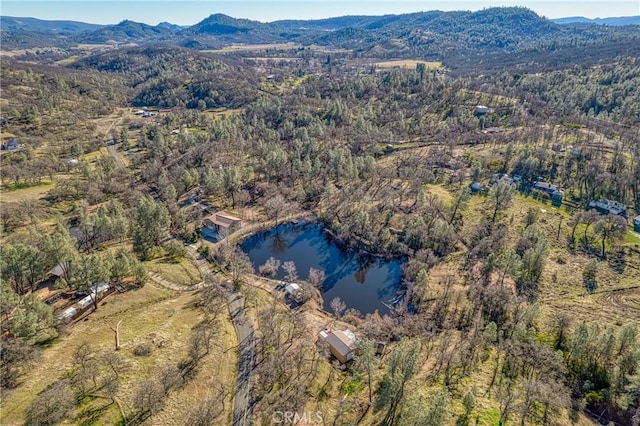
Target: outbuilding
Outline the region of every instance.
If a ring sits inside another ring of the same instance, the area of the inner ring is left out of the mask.
[[[325,329],[320,332],[320,337],[328,344],[330,352],[343,364],[353,359],[354,354],[358,348],[357,339],[354,333],[347,329],[343,331],[337,330]]]

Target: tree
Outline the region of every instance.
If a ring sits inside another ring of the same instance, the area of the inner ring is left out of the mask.
[[[586,247],[588,244],[588,231],[591,225],[593,225],[600,217],[599,213],[595,210],[591,210],[584,212],[581,216],[581,222],[585,225],[583,241]]]
[[[3,282],[8,283],[15,292],[19,294],[24,294],[29,286],[31,291],[35,291],[35,284],[43,278],[49,265],[42,258],[42,254],[34,247],[24,245],[19,243],[14,245],[10,244],[3,244],[0,248],[0,273]]]
[[[515,191],[512,185],[502,180],[500,180],[493,186],[489,192],[489,197],[488,197],[491,202],[493,212],[491,221],[495,222],[497,217],[499,213],[508,208],[512,200],[513,195]]]
[[[179,240],[173,240],[166,246],[167,254],[173,263],[179,263],[181,259],[182,259],[186,256],[187,252],[186,248],[184,246]]]
[[[194,426],[210,426],[215,425],[218,418],[224,411],[224,398],[215,399],[211,398],[203,401],[191,410],[189,417],[188,424]]]
[[[335,297],[330,303],[330,305],[333,311],[335,316],[338,318],[340,318],[344,312],[346,308],[346,304],[338,297]]]
[[[448,222],[449,224],[453,223],[459,210],[463,210],[466,206],[471,196],[471,194],[468,188],[464,187],[459,190],[455,193],[455,197],[453,201],[453,204],[451,208],[451,215]]]
[[[121,127],[118,136],[117,142],[121,144],[121,149],[126,151],[130,149],[128,130],[126,127]]]
[[[236,195],[242,187],[242,183],[241,170],[237,167],[228,167],[223,170],[223,187],[225,192],[231,197],[232,201],[232,208],[235,208],[236,202]]]
[[[467,391],[464,395],[462,401],[463,406],[465,410],[463,418],[464,419],[463,424],[467,424],[472,411],[475,407],[476,399],[475,393],[476,395],[475,387]]]
[[[376,352],[374,343],[372,340],[365,338],[360,343],[359,353],[355,358],[355,364],[354,369],[360,374],[364,375],[366,378],[368,389],[369,402],[372,403],[372,395],[373,377],[374,373],[377,369],[380,360],[376,356]]]
[[[98,253],[85,256],[82,256],[78,262],[73,283],[79,290],[87,291],[91,297],[92,302],[94,306],[94,310],[98,310],[98,302],[99,296],[97,287],[101,283],[105,283],[109,281],[111,276],[111,265],[107,256]]]
[[[37,359],[41,356],[39,349],[22,340],[3,336],[0,342],[0,389],[9,389],[16,388],[20,383],[19,379],[27,372],[31,362]]]
[[[502,271],[500,279],[500,285],[503,285],[504,281],[506,275],[516,278],[522,265],[522,261],[516,252],[512,249],[506,249],[500,253],[495,262],[496,266]]]
[[[526,227],[527,227],[535,223],[537,220],[539,214],[539,210],[537,208],[531,207],[527,210],[524,220],[525,226]]]
[[[518,286],[520,291],[528,293],[532,296],[536,294],[538,284],[543,272],[548,250],[548,245],[545,239],[540,239],[536,244],[536,245],[526,250],[522,258],[522,262],[521,273],[517,281]]]
[[[570,240],[572,247],[575,243],[575,233],[582,220],[583,211],[577,211],[571,218],[569,222],[569,223],[572,227],[571,238]]]
[[[324,284],[325,278],[325,274],[324,270],[312,268],[310,268],[307,280],[312,286],[318,289],[322,290]]]
[[[272,256],[271,256],[263,265],[259,266],[259,274],[266,276],[276,276],[281,264],[281,261]]]
[[[133,236],[133,246],[134,250],[143,261],[149,259],[153,252],[153,248],[159,246],[166,233],[171,222],[168,210],[164,204],[160,202],[156,203],[150,196],[144,196],[139,199],[137,205]]]
[[[102,363],[118,380],[122,374],[129,370],[130,365],[122,356],[115,352],[108,351],[103,353],[100,357]]]
[[[218,253],[218,257],[222,266],[228,270],[232,274],[232,278],[235,283],[238,283],[240,278],[243,274],[252,273],[253,271],[253,266],[249,257],[243,252],[241,248],[236,245],[232,245],[225,243],[219,246]]]
[[[626,233],[627,223],[623,217],[617,215],[609,214],[605,216],[595,224],[595,232],[600,235],[602,242],[602,249],[601,256],[605,258],[605,245],[607,241],[619,241],[623,239]]]
[[[41,343],[57,337],[58,334],[54,326],[54,321],[52,308],[34,295],[30,294],[22,299],[21,303],[17,307],[12,317],[8,322],[7,326],[11,333],[16,337],[30,343]]]
[[[597,281],[597,275],[598,263],[596,259],[592,259],[592,260],[588,262],[585,266],[583,270],[583,283],[587,291],[591,293],[596,290],[598,286]]]
[[[61,277],[69,287],[73,279],[73,272],[75,264],[79,257],[76,247],[76,242],[70,234],[68,229],[61,223],[57,223],[52,236],[43,236],[39,242],[41,249],[45,255],[46,263],[52,267],[58,265],[62,272]]]
[[[277,195],[267,200],[265,204],[266,211],[268,218],[275,221],[275,225],[277,228],[279,218],[287,216],[294,208],[294,205],[286,200],[281,194],[277,194]]]
[[[407,403],[403,408],[398,424],[403,426],[416,425],[443,426],[449,423],[449,418],[452,411],[449,392],[446,388],[442,388],[437,394],[430,399],[429,404],[423,397],[411,395],[407,399]]]
[[[294,262],[292,261],[286,261],[283,265],[283,269],[284,269],[286,273],[285,280],[289,282],[294,282],[298,279],[297,270]]]
[[[419,369],[419,358],[421,346],[420,341],[417,338],[403,339],[391,354],[387,370],[387,376],[381,385],[381,389],[375,406],[379,409],[387,407],[386,413],[380,425],[391,425],[395,424],[398,410],[404,397],[404,393],[407,382],[416,374]]]
[[[52,426],[62,423],[70,415],[75,404],[75,399],[71,391],[67,380],[62,380],[54,383],[37,396],[26,409],[25,424],[31,426]]]
[[[150,379],[152,380],[146,380],[139,383],[134,392],[133,401],[135,406],[143,417],[159,412],[164,406],[165,399],[166,395],[162,384],[156,380]]]

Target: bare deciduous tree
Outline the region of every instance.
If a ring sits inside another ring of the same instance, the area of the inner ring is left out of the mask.
[[[339,297],[335,297],[330,303],[331,309],[333,310],[334,314],[337,318],[341,318],[342,314],[344,313],[346,309],[346,305]]]
[[[292,261],[286,261],[283,265],[283,269],[285,270],[286,274],[285,279],[289,282],[294,282],[298,279],[297,270],[295,263]]]
[[[325,278],[325,273],[323,270],[312,268],[311,269],[310,267],[307,281],[316,288],[321,289],[323,288],[323,286]]]

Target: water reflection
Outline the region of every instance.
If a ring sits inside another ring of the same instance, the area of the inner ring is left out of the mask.
[[[330,310],[329,304],[334,297],[340,297],[349,308],[354,308],[365,314],[378,310],[381,314],[390,312],[386,305],[397,299],[401,264],[401,260],[386,260],[350,251],[346,252],[340,249],[319,224],[299,224],[283,224],[268,231],[262,232],[250,237],[241,244],[242,248],[248,255],[256,268],[264,263],[272,256],[284,262],[293,261],[297,267],[298,275],[303,279],[307,277],[310,268],[323,269],[326,277],[323,288],[325,309]],[[280,269],[277,279],[284,279],[285,272]]]

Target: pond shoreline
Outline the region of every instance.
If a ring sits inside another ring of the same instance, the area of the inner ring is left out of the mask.
[[[330,301],[337,296],[346,303],[347,307],[357,309],[363,314],[372,313],[377,310],[382,314],[390,312],[394,303],[402,292],[401,279],[401,269],[407,257],[393,257],[376,255],[362,248],[355,247],[337,239],[334,233],[313,216],[307,215],[304,220],[287,220],[277,226],[254,228],[253,232],[244,234],[242,239],[235,239],[256,266],[263,265],[271,256],[283,263],[292,261],[302,277],[311,268],[323,270],[326,275],[322,291],[324,310],[329,309]],[[285,280],[286,275],[281,268],[273,279],[278,280]]]

